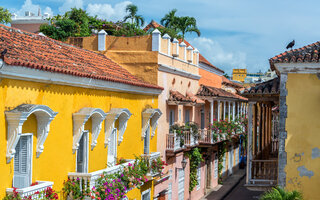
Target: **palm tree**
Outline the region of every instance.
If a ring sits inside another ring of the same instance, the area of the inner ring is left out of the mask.
[[[128,21],[126,20],[131,19],[131,23],[134,24],[135,22],[136,26],[142,26],[144,23],[144,19],[141,15],[137,15],[138,8],[137,6],[133,4],[129,4],[126,8],[126,12],[130,13],[124,17],[124,21]]]
[[[184,17],[178,17],[177,20],[177,27],[181,33],[182,34],[182,38],[184,41],[184,38],[185,34],[189,32],[190,33],[195,32],[199,36],[201,35],[200,31],[197,27],[196,23],[196,19],[194,17],[190,17],[186,16]]]
[[[272,188],[272,190],[265,193],[264,193],[260,199],[261,200],[302,200],[302,194],[300,192],[296,191],[295,190],[291,192],[287,191],[280,187],[274,187],[276,188]]]
[[[172,9],[174,10],[169,11],[169,13],[168,13],[161,19],[160,23],[167,28],[171,28],[175,29],[176,27],[177,20],[177,16],[175,16],[175,15],[177,11],[177,9]]]

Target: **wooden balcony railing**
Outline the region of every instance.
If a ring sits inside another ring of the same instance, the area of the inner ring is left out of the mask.
[[[213,145],[213,136],[211,130],[203,129],[199,129],[199,143],[205,143],[209,144],[212,143]]]
[[[252,160],[251,163],[251,176],[250,183],[253,184],[263,184],[274,185],[277,183],[278,165],[278,161],[276,160]]]

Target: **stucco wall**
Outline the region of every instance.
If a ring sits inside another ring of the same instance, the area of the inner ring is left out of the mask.
[[[33,168],[32,181],[41,180],[50,181],[54,182],[54,189],[60,191],[63,185],[63,181],[67,179],[68,172],[75,172],[76,166],[76,154],[72,154],[73,130],[73,125],[72,114],[85,107],[100,108],[106,112],[113,108],[128,108],[132,114],[128,122],[123,142],[118,147],[118,157],[134,159],[134,155],[139,155],[143,154],[143,141],[141,138],[141,126],[142,121],[141,112],[147,107],[158,108],[157,96],[151,96],[113,92],[56,85],[13,80],[5,79],[0,80],[0,94],[1,98],[0,105],[0,146],[2,147],[0,153],[0,169],[2,174],[6,174],[0,176],[0,198],[4,197],[6,188],[12,187],[13,171],[13,159],[8,165],[6,162],[7,137],[7,124],[4,112],[12,109],[21,104],[39,104],[48,106],[54,111],[58,113],[54,120],[50,123],[50,132],[44,144],[44,150],[40,157],[36,158],[35,152],[37,124],[35,116],[31,115],[23,125],[23,133],[33,133],[34,148],[33,153]],[[104,142],[105,136],[104,131],[105,127],[103,123],[101,132],[97,140],[98,142],[94,149],[89,151],[89,172],[107,167],[107,148],[104,147]],[[155,153],[157,136],[151,138],[150,151]],[[89,130],[89,145],[91,141],[91,121],[89,120],[84,127]],[[131,193],[136,194],[133,190]]]
[[[320,193],[319,187],[320,183],[320,125],[319,121],[320,117],[320,81],[315,74],[288,74],[287,87],[288,94],[286,99],[287,107],[287,115],[286,124],[287,138],[285,142],[285,150],[287,153],[287,164],[285,168],[286,176],[286,188],[289,190],[297,189],[303,191],[304,199],[319,199]]]
[[[159,63],[159,64],[163,64],[171,66],[176,68],[179,69],[189,72],[193,74],[199,75],[199,68],[196,66],[182,61],[175,59],[171,59],[173,58],[160,54],[159,55],[159,59],[158,57]]]
[[[109,50],[119,50],[126,51],[124,50],[133,51],[151,51],[152,45],[152,36],[150,35],[146,35],[144,36],[126,37],[106,36],[106,49]]]
[[[157,85],[158,83],[158,75],[157,77],[158,69],[158,52],[148,51],[107,51],[106,54],[107,56],[127,70],[132,74],[149,83],[151,83]]]

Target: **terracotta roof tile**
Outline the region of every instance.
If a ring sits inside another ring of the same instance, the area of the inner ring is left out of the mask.
[[[279,94],[280,92],[279,87],[280,81],[279,77],[278,77],[271,80],[261,83],[255,85],[255,86],[248,88],[245,89],[242,95],[247,96],[245,95],[260,94]]]
[[[231,81],[224,76],[222,76],[222,84],[227,85],[229,85],[238,89],[243,88],[243,85],[239,84],[240,83],[236,83],[232,81]]]
[[[0,26],[0,52],[7,48],[7,52],[4,57],[4,62],[9,65],[22,66],[45,71],[68,74],[69,75],[84,77],[122,83],[142,87],[162,89],[162,87],[145,82],[136,77],[104,55],[69,45],[46,37],[31,33],[21,31],[21,30],[1,25]]]
[[[247,98],[240,96],[241,95],[231,93],[224,90],[220,88],[212,87],[213,86],[200,85],[200,87],[197,93],[197,96],[204,97],[216,97],[229,98],[236,99],[247,100]]]
[[[199,62],[203,63],[221,72],[221,73],[225,73],[225,72],[212,64],[204,57],[203,58],[202,54],[199,54]]]
[[[156,21],[153,20],[142,30],[147,31],[151,28],[156,29],[154,28],[162,27],[164,27],[156,22]]]
[[[269,61],[271,65],[271,69],[273,70],[275,69],[274,64],[275,63],[300,63],[315,62],[319,62],[320,60],[320,53],[319,55],[320,47],[320,41],[319,41],[312,44],[305,46],[301,48],[290,50],[275,56],[273,58],[269,59]]]
[[[178,91],[170,90],[170,95],[168,101],[175,102],[191,103],[192,101],[192,100],[188,98],[179,92]]]

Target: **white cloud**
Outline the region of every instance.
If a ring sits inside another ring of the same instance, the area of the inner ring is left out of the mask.
[[[232,69],[235,68],[245,68],[246,66],[246,53],[237,51],[234,52],[225,50],[221,45],[220,43],[209,38],[204,37],[201,37],[193,39],[192,43],[195,47],[199,49],[200,53],[214,65],[224,70],[226,73],[231,74]]]
[[[59,11],[61,15],[62,14],[66,12],[67,11],[71,10],[71,8],[83,8],[83,0],[66,0],[63,4],[63,5],[59,7]]]
[[[38,15],[39,8],[41,8],[40,5],[36,4],[34,4],[33,5],[32,0],[25,0],[25,1],[20,10],[19,10],[15,13],[19,16],[24,16],[26,11],[29,11],[35,14],[36,15]],[[52,17],[53,14],[52,9],[50,7],[46,7],[42,12],[41,10],[41,14],[45,13],[49,13]]]
[[[119,3],[112,7],[112,5],[108,4],[88,4],[87,9],[86,9],[89,14],[93,16],[97,15],[99,19],[104,19],[113,21],[117,21],[122,19],[126,14],[125,9],[127,5],[131,4],[131,2],[129,1],[126,1]]]

